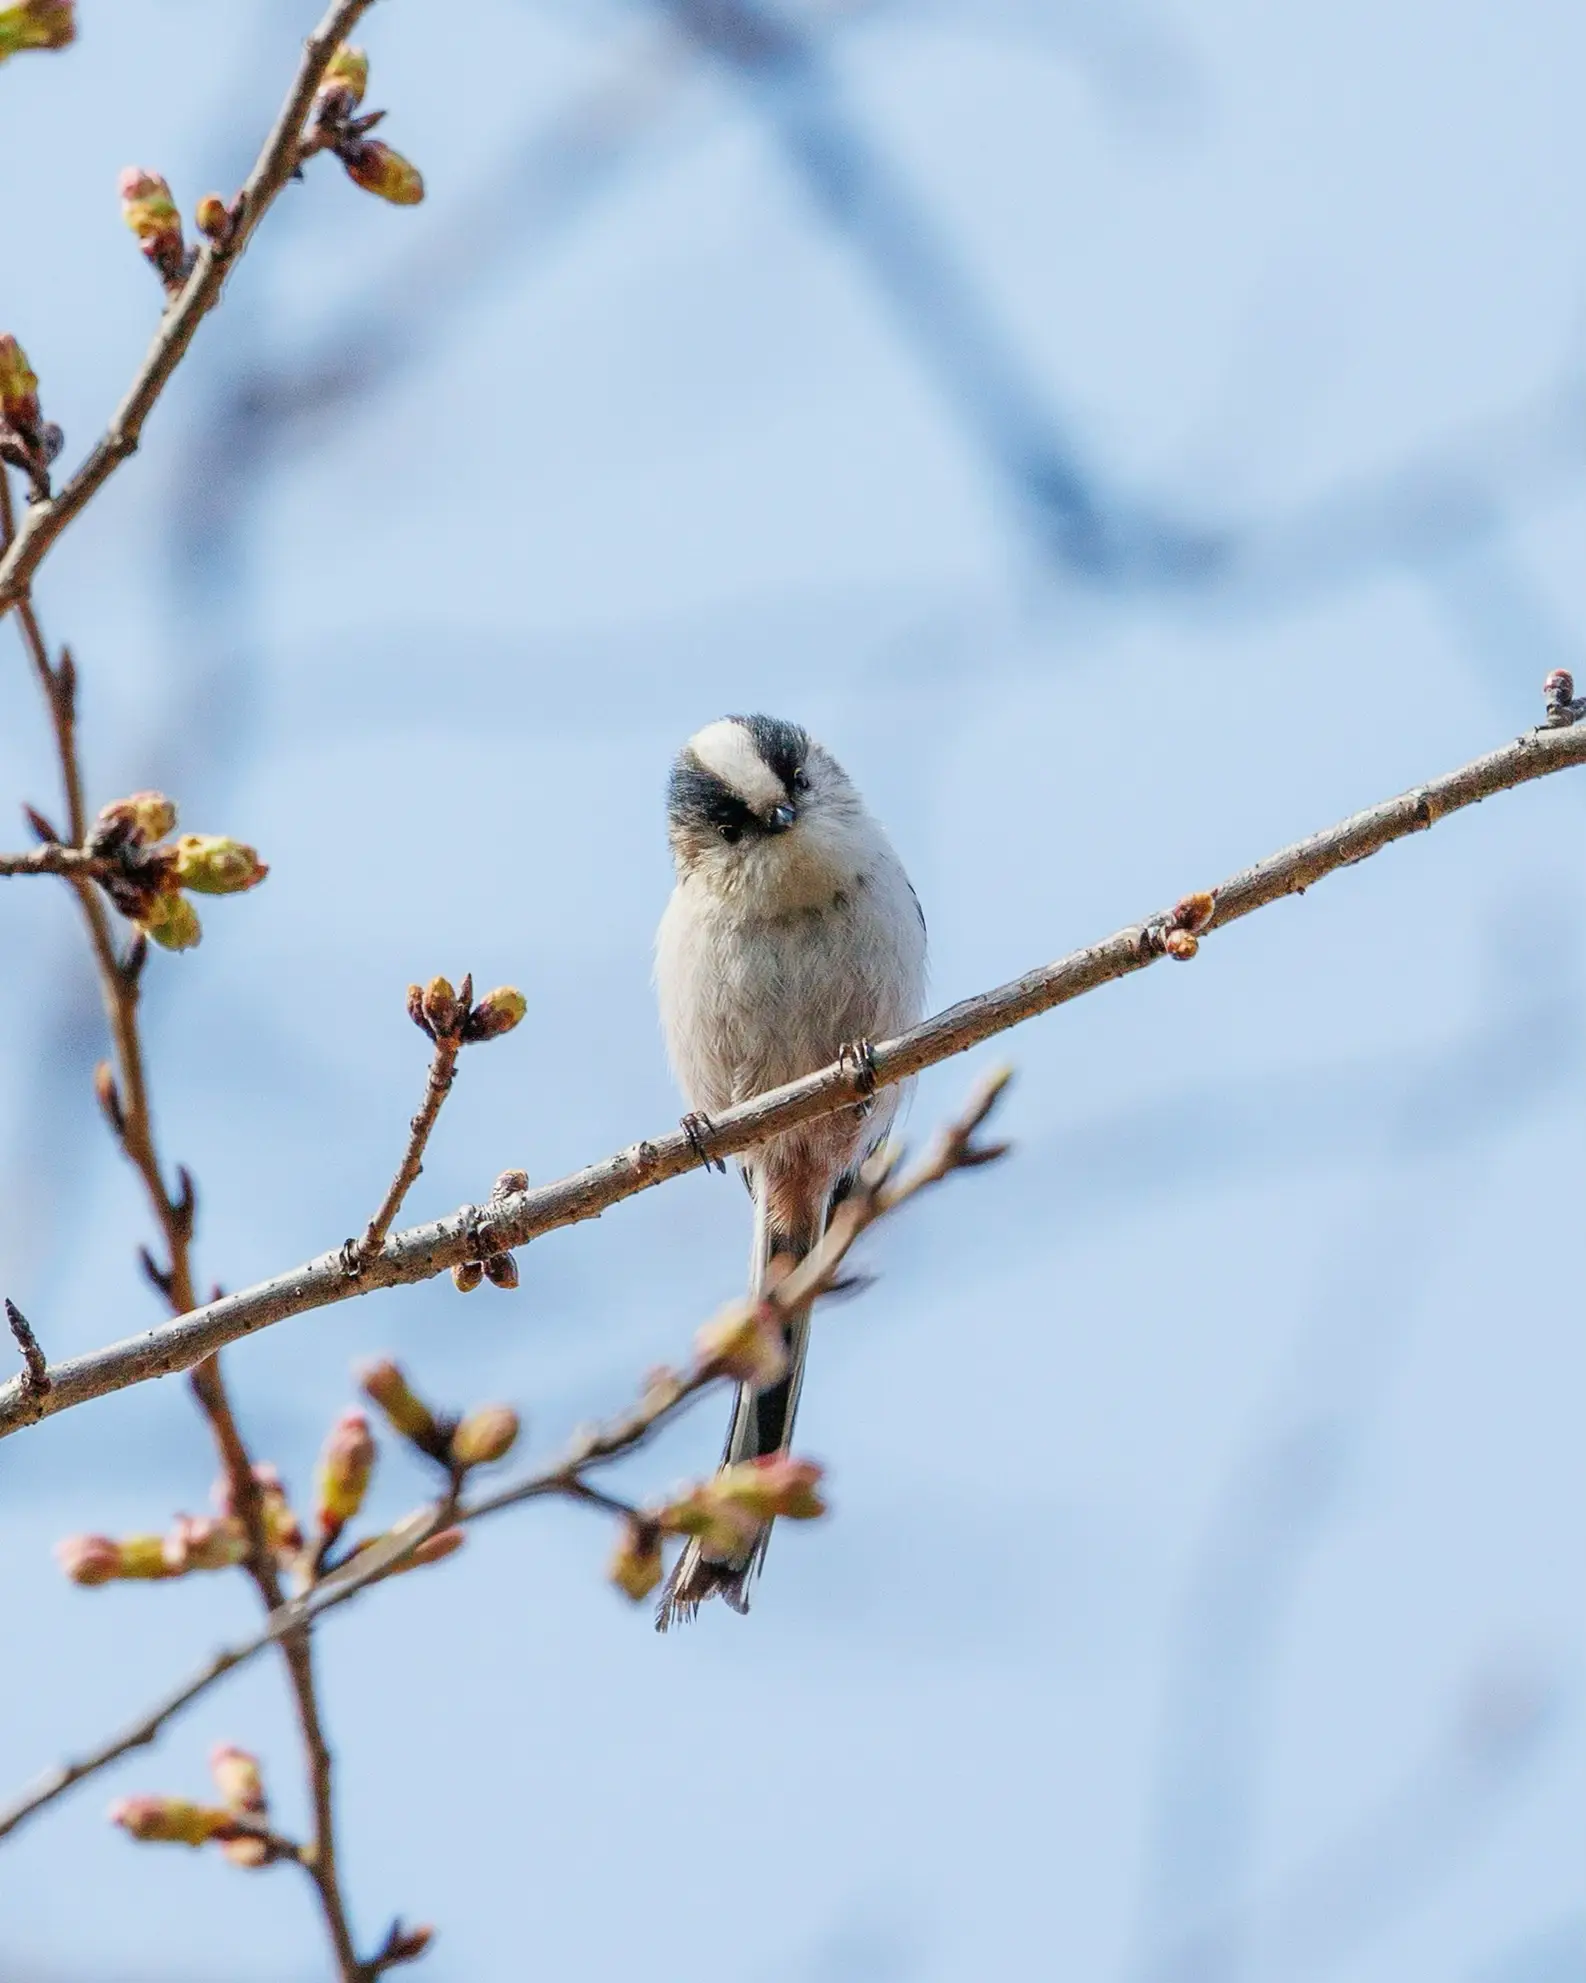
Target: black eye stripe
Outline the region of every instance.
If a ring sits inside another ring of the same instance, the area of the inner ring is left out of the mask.
[[[745,802],[716,776],[686,754],[674,765],[668,792],[668,816],[675,825],[705,826],[717,831],[727,828],[742,834],[759,830],[761,823]]]

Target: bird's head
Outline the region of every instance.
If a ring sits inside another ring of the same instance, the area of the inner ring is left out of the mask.
[[[669,838],[678,872],[724,894],[801,895],[841,861],[845,842],[865,816],[857,793],[836,761],[798,725],[765,715],[723,717],[701,729],[684,747],[673,766],[668,793]]]

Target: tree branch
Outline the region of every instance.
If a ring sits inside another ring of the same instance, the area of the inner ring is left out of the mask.
[[[585,1477],[586,1471],[635,1452],[702,1393],[732,1376],[717,1354],[700,1350],[686,1372],[654,1371],[635,1405],[607,1421],[579,1429],[555,1460],[474,1501],[459,1500],[456,1474],[448,1490],[361,1547],[301,1595],[275,1605],[255,1635],[223,1650],[140,1718],[84,1756],[47,1772],[0,1813],[0,1839],[83,1780],[137,1747],[149,1745],[167,1723],[230,1672],[273,1644],[308,1646],[311,1628],[321,1617],[405,1567],[424,1542],[442,1530],[483,1519],[531,1501],[560,1496],[624,1518],[640,1514],[631,1503],[596,1488]],[[896,1156],[883,1152],[866,1165],[855,1191],[840,1205],[819,1247],[762,1297],[768,1307],[784,1315],[832,1290],[853,1245],[864,1232],[958,1170],[978,1167],[1003,1155],[1005,1146],[976,1143],[975,1136],[1000,1098],[1010,1076],[1003,1069],[980,1081],[959,1118],[942,1131],[922,1161],[900,1178],[895,1176]],[[313,1870],[319,1842],[304,1861]]]
[[[259,222],[300,164],[304,123],[333,52],[372,5],[374,0],[336,0],[306,41],[300,65],[278,117],[238,197],[232,225],[223,240],[204,240],[190,274],[170,301],[146,357],[105,432],[81,466],[58,493],[32,505],[0,561],[0,616],[24,603],[33,576],[53,544],[121,464],[136,451],[145,422],[189,348],[201,321],[219,302],[228,272],[245,250]]]
[[[558,1181],[394,1234],[357,1277],[348,1274],[341,1248],[155,1329],[53,1366],[44,1412],[63,1410],[142,1381],[183,1370],[219,1348],[287,1318],[383,1287],[413,1284],[494,1251],[510,1250],[546,1233],[594,1217],[632,1195],[759,1143],[774,1134],[862,1100],[867,1084],[854,1068],[840,1062],[726,1112],[694,1136],[680,1130],[637,1144]],[[1326,829],[1236,874],[1212,891],[1209,919],[1199,928],[1215,930],[1297,892],[1482,799],[1586,761],[1586,724],[1531,730],[1494,752]],[[1173,917],[1160,914],[936,1015],[897,1039],[874,1048],[875,1081],[896,1083],[1033,1017],[1156,963],[1167,952]],[[0,1389],[0,1438],[42,1414],[14,1379]]]
[[[20,854],[0,854],[0,876],[44,875],[61,876],[71,879],[95,880],[110,872],[113,864],[107,857],[91,854],[78,846],[50,843]]]

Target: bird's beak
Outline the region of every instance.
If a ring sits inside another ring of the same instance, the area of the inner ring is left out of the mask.
[[[773,832],[781,832],[786,830],[794,823],[796,815],[793,806],[783,803],[774,808],[766,817],[764,823],[767,830]]]

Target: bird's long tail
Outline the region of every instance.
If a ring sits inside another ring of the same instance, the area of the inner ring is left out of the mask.
[[[746,1384],[739,1387],[721,1461],[722,1468],[789,1449],[803,1379],[812,1303],[791,1312],[783,1323],[788,1367],[780,1381],[759,1391]],[[769,1539],[769,1523],[729,1558],[706,1557],[697,1538],[690,1541],[664,1587],[655,1618],[658,1631],[693,1618],[704,1599],[719,1595],[738,1613],[747,1613],[749,1585],[761,1569]],[[763,1173],[753,1183],[755,1213],[749,1284],[756,1292],[804,1258],[824,1233],[832,1200],[823,1201],[801,1231],[782,1230],[772,1219]]]

